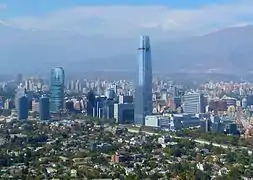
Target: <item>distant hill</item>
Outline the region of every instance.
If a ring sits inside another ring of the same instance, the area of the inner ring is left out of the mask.
[[[109,39],[102,36],[96,37],[85,37],[78,34],[74,34],[67,32],[37,31],[28,31],[10,28],[2,26],[0,29],[0,58],[1,62],[0,71],[6,73],[13,72],[43,73],[48,72],[51,67],[56,66],[64,66],[68,72],[101,71],[119,70],[126,71],[134,71],[137,66],[137,55],[138,38],[126,39],[122,38]],[[164,39],[163,42],[157,41],[151,37],[154,72],[212,72],[219,73],[244,72],[253,70],[253,26],[246,26],[244,27],[234,27],[221,30],[204,36],[192,37],[181,39]]]
[[[199,72],[230,73],[238,73],[247,72],[253,70],[253,50],[252,52],[253,44],[253,26],[248,26],[244,27],[238,27],[230,28],[215,32],[204,36],[192,37],[186,39],[155,43],[152,44],[153,66],[154,71],[166,73],[173,72]],[[85,69],[90,70],[96,69],[101,70],[105,69],[110,70],[116,69],[132,71],[136,69],[138,55],[136,49],[133,52],[107,58],[95,58],[87,62]],[[77,62],[76,67],[80,62]]]
[[[221,73],[242,72],[253,70],[253,50],[252,52],[253,44],[253,26],[248,26],[246,27],[239,27],[226,29],[203,36],[195,37],[191,37],[187,39],[171,42],[171,41],[159,43],[152,46],[153,61],[154,71],[163,72],[196,72],[194,71],[203,72],[207,72],[208,69],[211,72]],[[136,66],[137,56],[132,54],[111,58],[103,61],[103,68],[113,68],[125,69],[132,69]]]

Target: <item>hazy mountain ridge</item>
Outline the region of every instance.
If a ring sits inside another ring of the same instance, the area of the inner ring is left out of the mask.
[[[253,26],[248,26],[246,27],[239,27],[226,29],[203,36],[196,37],[192,37],[182,40],[170,42],[171,41],[163,42],[156,44],[152,44],[153,63],[154,71],[163,72],[190,72],[194,71],[201,72],[207,72],[208,69],[212,69],[219,73],[244,72],[252,69],[253,52],[251,49],[253,46]],[[137,53],[132,55],[111,58],[103,61],[103,68],[109,68],[116,67],[120,69],[133,69],[137,64]]]
[[[7,72],[39,72],[43,73],[48,71],[52,66],[63,66],[69,71],[79,72],[103,70],[121,70],[132,71],[136,69],[138,56],[137,49],[139,43],[138,38],[126,39],[109,39],[102,36],[96,37],[86,37],[76,34],[72,34],[68,32],[60,32],[28,31],[15,29],[4,27],[0,27],[0,58],[1,62],[0,71]],[[218,72],[225,72],[238,71],[243,72],[251,70],[253,57],[253,26],[247,26],[243,27],[238,27],[230,28],[219,31],[204,36],[194,37],[190,37],[182,40],[164,40],[164,42],[157,41],[151,36],[153,60],[153,68],[155,72],[162,72],[197,71],[201,71],[205,72],[209,69],[217,69]]]

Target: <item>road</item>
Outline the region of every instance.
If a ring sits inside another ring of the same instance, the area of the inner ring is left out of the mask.
[[[171,138],[180,139],[184,139],[191,140],[197,143],[202,144],[210,145],[211,144],[216,147],[220,147],[226,149],[231,148],[229,149],[233,149],[234,150],[239,148],[231,146],[221,144],[213,143],[208,141],[197,139],[193,139],[184,137],[170,136]],[[158,133],[154,133],[145,131],[141,131],[144,133],[148,135],[161,135]],[[127,128],[129,132],[134,133],[139,133],[139,130],[131,129],[132,128]]]

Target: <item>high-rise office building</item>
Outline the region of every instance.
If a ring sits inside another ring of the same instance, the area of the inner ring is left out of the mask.
[[[87,101],[88,99],[87,104],[87,115],[89,116],[93,116],[93,112],[95,107],[96,99],[95,95],[93,91],[89,91],[89,93],[87,95]]]
[[[114,89],[112,88],[110,88],[106,90],[105,95],[108,99],[114,99],[116,97],[116,93]]]
[[[4,109],[6,109],[10,110],[14,108],[15,106],[15,101],[11,100],[12,99],[7,99],[4,104]]]
[[[118,98],[118,103],[120,104],[129,103],[133,103],[133,96],[131,96],[119,95]]]
[[[69,112],[74,112],[74,102],[71,100],[67,100],[65,103],[65,109]]]
[[[102,118],[103,114],[104,107],[106,103],[107,98],[104,96],[98,96],[97,98],[96,96],[95,102],[95,106],[93,112],[93,117],[95,117]]]
[[[15,106],[18,111],[18,108],[19,98],[25,95],[26,93],[25,88],[21,87],[19,87],[16,89],[15,100]]]
[[[134,120],[135,124],[142,125],[144,125],[145,121],[145,116],[148,115],[152,114],[153,107],[152,100],[152,71],[151,52],[150,41],[148,36],[141,36],[140,41],[140,46],[138,49],[139,58],[138,60],[138,64],[137,81],[135,85],[135,99],[134,116]]]
[[[105,119],[110,120],[108,119],[113,119],[114,115],[114,105],[115,101],[112,99],[108,99],[104,102],[103,109],[103,117],[101,118]]]
[[[56,113],[58,113],[62,111],[63,110],[64,98],[64,88],[65,74],[63,68],[59,67],[58,67],[51,70],[50,85],[50,106],[51,112]]]
[[[205,112],[205,100],[203,94],[199,93],[195,93],[196,92],[192,93],[188,93],[183,96],[183,109],[184,113],[194,114],[203,113]]]
[[[29,109],[28,104],[28,100],[27,96],[23,95],[25,96],[22,96],[18,98],[17,109],[18,119],[21,120],[26,120],[28,117],[28,113]]]
[[[44,95],[40,98],[39,105],[39,110],[40,116],[40,120],[49,120],[50,118],[50,101],[49,97],[48,97]]]
[[[134,121],[134,104],[132,103],[126,103],[124,104],[114,104],[114,118],[116,121],[116,123],[122,124],[126,124],[133,123]]]

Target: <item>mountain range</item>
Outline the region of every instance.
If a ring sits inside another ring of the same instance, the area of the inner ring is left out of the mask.
[[[107,38],[104,36],[96,36],[88,37],[78,34],[67,32],[24,30],[8,27],[0,26],[0,71],[6,73],[18,72],[31,73],[46,73],[51,68],[55,66],[63,66],[69,72],[76,72],[76,73],[96,71],[134,71],[137,66],[137,62],[138,54],[137,50],[139,42],[138,37],[128,38]],[[231,27],[202,36],[198,36],[183,38],[156,39],[151,36],[151,40],[153,63],[153,71],[161,73],[192,72],[239,73],[253,71],[253,57],[253,26],[248,26],[239,27]]]

